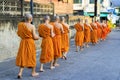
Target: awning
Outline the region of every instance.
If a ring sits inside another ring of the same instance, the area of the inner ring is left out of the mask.
[[[88,12],[87,14],[87,12],[83,14],[85,15],[83,16],[94,16],[94,13],[92,13]],[[100,17],[107,17],[108,13],[102,13],[104,12],[100,13]]]

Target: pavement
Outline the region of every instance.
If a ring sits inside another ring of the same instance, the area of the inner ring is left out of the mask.
[[[108,37],[106,41],[102,41],[98,44],[94,46],[90,44],[90,46],[89,48],[85,48],[84,51],[75,52],[75,48],[74,41],[75,40],[71,39],[71,45],[70,50],[68,54],[68,59],[66,60],[59,59],[60,66],[55,68],[56,69],[50,70],[49,68],[49,64],[45,64],[44,69],[45,67],[45,72],[39,73],[41,74],[37,77],[31,77],[31,69],[28,69],[26,68],[23,73],[23,78],[20,80],[120,80],[120,31],[118,30],[113,30]],[[19,68],[15,66],[15,59],[11,59],[0,63],[0,80],[17,80],[17,75]],[[39,71],[39,67],[40,65],[39,60],[39,56],[38,54],[37,57],[37,66],[36,70]],[[39,52],[37,53],[39,54]]]

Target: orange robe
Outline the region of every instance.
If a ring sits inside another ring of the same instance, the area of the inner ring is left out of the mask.
[[[107,35],[107,26],[106,25],[102,25],[102,33],[101,37],[103,40],[106,39]]]
[[[75,45],[78,46],[83,46],[84,38],[84,30],[82,26],[81,27],[80,23],[76,23],[78,24],[74,24],[76,25],[74,26],[76,30],[75,41]]]
[[[100,39],[102,34],[102,28],[100,27],[102,27],[99,22],[96,22],[98,28],[97,29],[97,35],[98,39]]]
[[[46,26],[44,24],[40,24],[42,25],[39,25],[38,32],[39,32],[39,36],[42,37],[41,49],[43,50],[41,50],[40,61],[42,63],[46,63],[50,62],[54,59],[54,55],[53,44],[52,39],[50,35],[51,34],[51,30]]]
[[[52,23],[53,27],[54,27],[54,31],[55,35],[52,39],[53,41],[54,55],[54,57],[55,59],[60,58],[62,57],[61,46],[61,30],[54,25],[54,23]]]
[[[111,32],[110,25],[109,26],[107,22],[107,34],[109,34]]]
[[[69,35],[68,37],[69,29],[63,24],[62,24],[64,32],[64,33],[61,34],[61,38],[62,44],[61,49],[62,47],[61,51],[64,52],[68,52],[69,48]]]
[[[22,67],[35,67],[36,65],[36,52],[35,45],[32,32],[30,31],[24,23],[25,22],[20,22],[18,25],[18,29],[17,33],[18,35],[21,39],[19,48],[18,53],[16,59],[16,65]]]
[[[86,24],[84,24],[84,42],[90,43],[89,42],[91,41],[90,36],[91,33],[90,26]]]
[[[97,29],[95,25],[94,26],[92,22],[91,24],[92,29],[93,27],[93,31],[91,31],[91,42],[93,43],[97,43],[98,40],[97,35]]]

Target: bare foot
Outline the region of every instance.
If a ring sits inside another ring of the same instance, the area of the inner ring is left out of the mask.
[[[22,76],[20,75],[17,76],[18,79],[22,79]]]
[[[56,63],[56,64],[53,65],[56,67],[60,66],[60,65]]]
[[[44,72],[45,70],[44,69],[40,69],[40,72]]]
[[[50,68],[51,70],[55,68],[56,67],[52,66]]]
[[[85,46],[88,48],[89,48],[89,45]]]
[[[82,49],[79,50],[82,51],[83,51],[83,47]]]
[[[32,73],[32,77],[37,77],[39,74],[40,73]]]

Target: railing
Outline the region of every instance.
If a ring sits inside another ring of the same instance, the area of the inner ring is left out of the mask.
[[[19,1],[17,0],[11,1],[13,0],[0,0],[0,16],[7,15],[11,15],[12,17],[12,15],[16,16],[17,14],[17,16],[21,15],[21,5]],[[34,11],[34,15],[38,15],[45,14],[53,15],[53,6],[54,8],[53,4],[49,3],[50,4],[42,4],[34,3],[34,9],[33,7]],[[24,8],[23,7],[24,11],[23,9],[24,13],[29,13],[30,11],[30,3],[28,2],[24,2],[24,6],[23,4]]]

